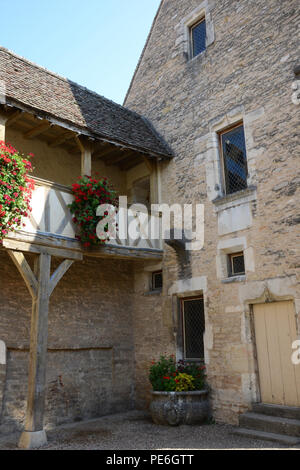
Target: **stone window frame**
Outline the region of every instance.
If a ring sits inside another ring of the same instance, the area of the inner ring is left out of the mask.
[[[184,361],[197,363],[201,364],[205,363],[205,327],[204,329],[202,338],[203,344],[204,358],[187,358],[185,349],[186,337],[186,333],[184,319],[185,319],[184,308],[184,302],[193,301],[202,301],[204,314],[204,323],[205,321],[205,307],[204,298],[203,294],[197,295],[177,297],[178,304],[178,308],[177,312],[178,316],[177,322],[178,326],[178,330],[177,334],[181,349],[181,356]]]
[[[256,147],[253,135],[254,128],[253,123],[264,115],[264,108],[259,108],[246,113],[243,106],[239,106],[210,121],[209,126],[209,134],[205,136],[206,144],[206,169],[207,191],[208,199],[215,204],[217,212],[224,209],[229,205],[231,206],[241,202],[256,199],[256,157],[261,155],[265,149]],[[246,147],[248,171],[247,184],[247,188],[241,191],[227,195],[224,188],[222,160],[219,137],[219,133],[242,122],[244,129]]]
[[[203,297],[204,303],[205,331],[203,339],[204,341],[204,354],[205,364],[209,366],[210,360],[210,352],[213,348],[213,329],[209,314],[209,306],[207,290],[207,276],[199,276],[175,281],[168,290],[168,295],[171,299],[172,311],[172,319],[175,343],[176,347],[176,360],[183,360],[183,343],[182,332],[180,326],[180,303],[182,298],[197,297]]]
[[[198,60],[196,58],[202,57],[206,52],[208,47],[214,43],[215,37],[214,26],[211,13],[212,6],[208,0],[204,0],[199,6],[181,20],[181,32],[183,40],[183,52],[188,61]],[[195,56],[192,55],[191,38],[191,28],[203,19],[205,19],[206,25],[206,47],[204,51],[199,54]]]
[[[248,247],[246,237],[237,237],[219,241],[217,248],[216,264],[217,278],[223,283],[241,282],[246,281],[248,272],[254,272],[255,270],[254,251],[252,247]],[[245,270],[245,274],[239,275],[230,275],[228,268],[228,255],[243,252],[244,256]]]
[[[136,282],[135,289],[137,289],[137,285],[139,284],[144,296],[152,296],[152,295],[156,296],[161,296],[163,291],[163,288],[154,290],[152,288],[152,279],[153,273],[161,271],[163,275],[164,274],[162,265],[162,262],[157,263],[153,264],[152,263],[148,266],[144,266],[143,269],[142,274],[139,272],[138,276],[136,278]]]
[[[239,275],[245,275],[245,262],[244,251],[239,252],[230,253],[227,255],[228,265],[228,277],[233,277]],[[244,264],[244,268],[243,270],[236,273],[234,267],[234,258],[242,258],[243,266]]]
[[[151,272],[150,281],[150,292],[154,292],[161,293],[163,289],[163,271],[164,270],[160,269]],[[156,274],[161,274],[162,278],[162,287],[155,287],[155,283],[154,279]]]
[[[246,191],[249,187],[248,178],[248,168],[247,147],[246,150],[246,166],[247,174],[246,181],[247,187],[236,191],[230,192],[227,186],[226,180],[228,177],[228,170],[226,167],[226,157],[224,154],[222,139],[228,133],[238,128],[243,127],[244,138],[245,136],[245,128],[243,120],[241,120],[229,126],[218,131],[217,133],[219,145],[220,164],[222,173],[221,176],[221,180],[222,192],[225,197],[231,196],[242,191]]]

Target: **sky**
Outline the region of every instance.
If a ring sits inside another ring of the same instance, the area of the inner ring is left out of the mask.
[[[160,2],[160,0],[0,0],[1,12],[0,45],[60,75],[76,82],[118,103],[122,104]]]

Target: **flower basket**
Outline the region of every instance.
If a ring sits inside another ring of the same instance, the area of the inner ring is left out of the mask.
[[[32,192],[34,188],[34,182],[29,177],[29,173],[33,171],[30,159],[33,155],[31,154],[25,157],[9,144],[0,140],[0,245],[3,239],[9,232],[13,232],[20,229],[23,223],[22,219],[28,216],[31,211],[30,203]]]

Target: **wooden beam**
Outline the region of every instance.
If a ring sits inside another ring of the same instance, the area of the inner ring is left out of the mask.
[[[114,153],[119,150],[120,152],[120,148],[113,146],[109,146],[111,147],[106,150],[101,152],[101,151],[98,152],[93,154],[94,158],[98,158],[101,159],[110,155]]]
[[[12,125],[14,123],[19,119],[20,119],[23,114],[23,112],[22,110],[18,110],[14,112],[9,116],[8,117],[6,124],[6,127],[8,127]]]
[[[49,294],[51,295],[53,291],[57,285],[64,275],[72,265],[75,262],[72,260],[64,260],[56,270],[53,274],[50,279]]]
[[[3,241],[3,246],[8,249],[11,250],[26,252],[37,254],[47,253],[52,256],[57,257],[63,258],[71,260],[82,260],[83,257],[81,253],[61,248],[54,248],[47,246],[40,245],[28,243],[16,240],[5,238]]]
[[[48,144],[49,146],[49,147],[53,148],[58,146],[65,142],[74,138],[75,137],[74,133],[72,133],[69,131],[67,131],[62,134],[52,142]]]
[[[112,146],[112,144],[105,142],[101,142],[96,145],[92,154],[93,157],[96,157],[102,153],[105,149],[113,147]]]
[[[8,249],[8,253],[21,275],[33,299],[37,296],[38,285],[37,280],[30,267],[23,253],[15,251],[9,250]]]
[[[109,257],[114,259],[135,260],[145,261],[150,260],[161,260],[163,257],[163,251],[156,249],[144,249],[133,247],[129,247],[108,245],[104,245],[85,251],[85,256],[100,258],[105,258]]]
[[[25,243],[27,245],[34,245],[41,248],[50,247],[48,248],[53,248],[61,253],[65,250],[78,255],[82,258],[82,256],[100,257],[103,258],[112,257],[116,259],[135,259],[139,260],[157,258],[162,259],[163,251],[152,250],[139,248],[135,249],[121,246],[122,245],[106,245],[97,247],[91,250],[85,250],[78,240],[66,240],[47,234],[31,234],[21,231],[9,235],[10,238],[5,238],[3,242],[3,249],[6,249],[7,241],[19,241]]]
[[[134,158],[129,161],[124,163],[125,164],[121,164],[120,167],[122,171],[127,171],[140,164],[143,162],[141,158],[139,157],[135,158]]]
[[[142,157],[144,162],[146,165],[150,173],[152,173],[154,167],[154,163],[153,160],[149,160],[144,154]]]
[[[78,146],[80,151],[83,152],[84,150],[84,146],[80,139],[79,135],[76,135],[75,138],[75,140]]]
[[[52,124],[48,121],[44,122],[24,133],[23,136],[26,139],[30,139],[34,137],[36,137],[46,131]]]
[[[133,156],[137,155],[136,152],[128,151],[129,152],[124,152],[116,154],[116,156],[113,156],[104,160],[105,165],[110,166],[116,165],[118,163],[124,160],[126,160]]]

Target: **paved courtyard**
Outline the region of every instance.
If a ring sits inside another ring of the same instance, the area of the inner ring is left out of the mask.
[[[188,426],[172,427],[158,426],[152,423],[151,419],[147,413],[139,411],[130,411],[130,412],[107,416],[95,420],[67,425],[47,432],[48,438],[48,445],[42,449],[80,450],[173,450],[220,449],[231,449],[235,448],[244,449],[285,448],[274,443],[238,437],[231,434],[233,427],[228,425],[212,424],[200,426]],[[18,435],[8,438],[1,438],[0,443],[0,450],[11,449],[16,449]]]

